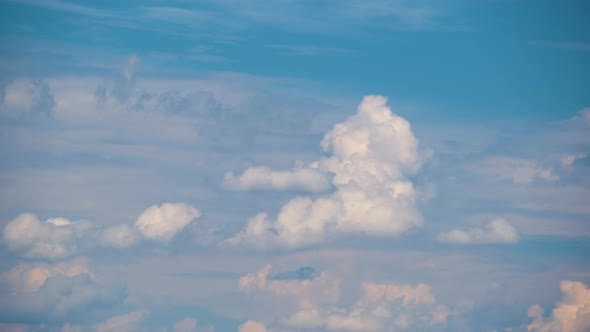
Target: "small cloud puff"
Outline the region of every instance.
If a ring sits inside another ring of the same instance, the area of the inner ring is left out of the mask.
[[[265,332],[267,331],[266,326],[262,323],[256,321],[250,320],[248,320],[239,326],[238,332]]]
[[[550,332],[554,331],[567,332],[581,332],[590,331],[590,290],[587,285],[580,282],[563,280],[560,285],[562,296],[562,300],[557,303],[553,309],[551,314],[548,318],[543,317],[543,311],[540,305],[537,304],[529,307],[528,314],[533,320],[527,327],[528,331],[541,332]]]
[[[474,244],[511,243],[515,243],[519,241],[519,233],[517,229],[505,220],[501,219],[495,219],[485,225],[481,228],[471,228],[466,230],[456,229],[439,234],[437,238],[440,242],[445,243],[471,245]]]
[[[145,238],[164,242],[168,242],[180,231],[185,228],[188,224],[201,215],[199,211],[192,206],[182,203],[163,203],[165,204],[152,206],[143,211],[136,220],[135,225],[139,231]]]
[[[290,171],[274,171],[266,167],[252,167],[244,171],[241,175],[237,176],[230,172],[225,175],[223,184],[226,188],[234,190],[243,191],[257,189],[268,189],[285,190],[289,189],[302,190],[312,192],[321,192],[330,189],[331,185],[327,174],[318,170],[309,168],[296,168]]]

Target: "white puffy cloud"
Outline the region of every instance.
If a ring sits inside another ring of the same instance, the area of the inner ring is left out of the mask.
[[[189,205],[182,203],[163,203],[165,204],[151,206],[143,211],[136,220],[135,225],[140,233],[145,237],[149,239],[166,242],[170,241],[175,235],[183,229],[196,218],[200,217],[200,212],[195,208]]]
[[[239,326],[238,332],[265,332],[267,331],[266,326],[262,323],[256,321],[250,320],[248,320]]]
[[[141,310],[116,316],[111,318],[106,321],[95,326],[94,330],[97,332],[130,332],[139,330],[139,324],[149,316],[149,312],[147,311]]]
[[[548,182],[553,182],[559,180],[559,176],[557,175],[550,169],[541,167],[536,161],[526,159],[501,156],[487,158],[473,167],[473,171],[477,173],[482,174],[496,178],[500,180],[508,180],[517,184],[530,184],[536,179]]]
[[[77,241],[86,234],[88,227],[86,223],[81,222],[75,223],[63,218],[55,218],[42,221],[35,215],[30,213],[25,213],[18,216],[6,225],[3,233],[4,241],[10,250],[22,252],[26,257],[59,258],[67,257],[71,255],[75,252],[77,245]]]
[[[590,331],[590,290],[587,285],[580,282],[564,280],[560,283],[560,287],[562,294],[562,299],[554,307],[551,314],[548,318],[543,318],[543,311],[540,305],[534,305],[529,308],[528,315],[534,320],[527,327],[528,331],[543,332],[551,332],[555,331],[566,332],[583,332]]]
[[[458,244],[479,244],[502,243],[515,243],[519,241],[519,233],[517,229],[509,223],[503,219],[495,219],[486,224],[481,228],[472,228],[464,230],[456,229],[446,232],[440,233],[437,238],[440,242]]]
[[[105,227],[100,227],[87,222],[73,222],[65,218],[52,218],[42,221],[36,215],[29,213],[24,213],[18,216],[6,225],[3,232],[3,239],[10,250],[21,253],[27,257],[58,259],[62,259],[73,255],[78,251],[80,246],[90,247],[98,242],[105,247],[126,248],[136,244],[143,238],[165,242],[168,242],[191,222],[200,216],[200,212],[192,206],[182,203],[166,203],[146,208],[138,217],[133,227],[127,224],[117,224]],[[90,232],[91,228],[97,232]]]
[[[87,274],[93,277],[89,270],[86,259],[82,258],[78,258],[68,262],[64,262],[56,264],[32,263],[24,263],[16,266],[0,275],[0,281],[6,283],[12,291],[21,292],[30,292],[37,291],[45,282],[48,278],[60,275],[71,277],[77,276],[83,274]]]
[[[335,125],[324,137],[321,143],[322,148],[333,155],[311,163],[308,167],[333,174],[332,184],[336,189],[333,193],[321,196],[316,199],[305,197],[294,198],[283,206],[275,220],[270,219],[266,214],[259,214],[250,220],[244,230],[232,238],[226,240],[225,244],[236,245],[268,246],[273,245],[291,248],[320,242],[332,234],[398,235],[412,228],[422,226],[422,217],[417,207],[418,201],[418,193],[413,184],[407,177],[419,170],[427,155],[419,150],[418,143],[408,122],[391,111],[387,104],[387,98],[380,96],[366,96],[357,109],[357,113],[341,123]]]
[[[226,173],[224,180],[224,186],[229,189],[236,190],[269,189],[276,189],[280,190],[291,189],[305,190],[311,192],[320,192],[328,190],[331,186],[326,173],[315,169],[305,168],[296,168],[290,171],[274,171],[266,167],[252,167],[245,170],[241,175],[236,176],[232,173]]]

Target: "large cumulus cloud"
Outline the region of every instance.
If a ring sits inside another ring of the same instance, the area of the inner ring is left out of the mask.
[[[580,282],[563,280],[560,285],[562,294],[562,298],[554,307],[549,317],[543,317],[543,311],[540,305],[534,305],[529,308],[528,314],[534,320],[528,326],[528,331],[541,332],[550,332],[554,331],[567,332],[581,332],[590,331],[590,290],[587,285]]]
[[[419,170],[427,156],[420,148],[409,122],[392,112],[387,105],[387,98],[380,96],[366,96],[358,107],[357,113],[341,123],[336,124],[324,137],[321,143],[322,149],[332,154],[308,165],[308,169],[331,173],[334,192],[313,199],[309,197],[296,197],[284,205],[275,219],[262,212],[251,219],[243,231],[225,242],[230,245],[277,246],[291,248],[320,242],[334,234],[358,234],[395,236],[422,224],[422,218],[418,208],[419,194],[409,177]],[[242,179],[252,170],[248,170],[238,179]]]

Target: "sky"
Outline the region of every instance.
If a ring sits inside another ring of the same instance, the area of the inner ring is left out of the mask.
[[[588,1],[510,0],[194,0],[94,1],[56,0],[0,0],[0,331],[339,332],[441,331],[524,332],[590,332],[590,8]]]

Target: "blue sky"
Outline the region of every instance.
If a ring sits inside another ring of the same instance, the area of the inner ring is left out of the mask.
[[[540,331],[587,332],[589,320],[590,184],[590,6],[584,1],[433,0],[251,1],[105,1],[5,0],[0,5],[0,221],[0,330],[5,331]]]

